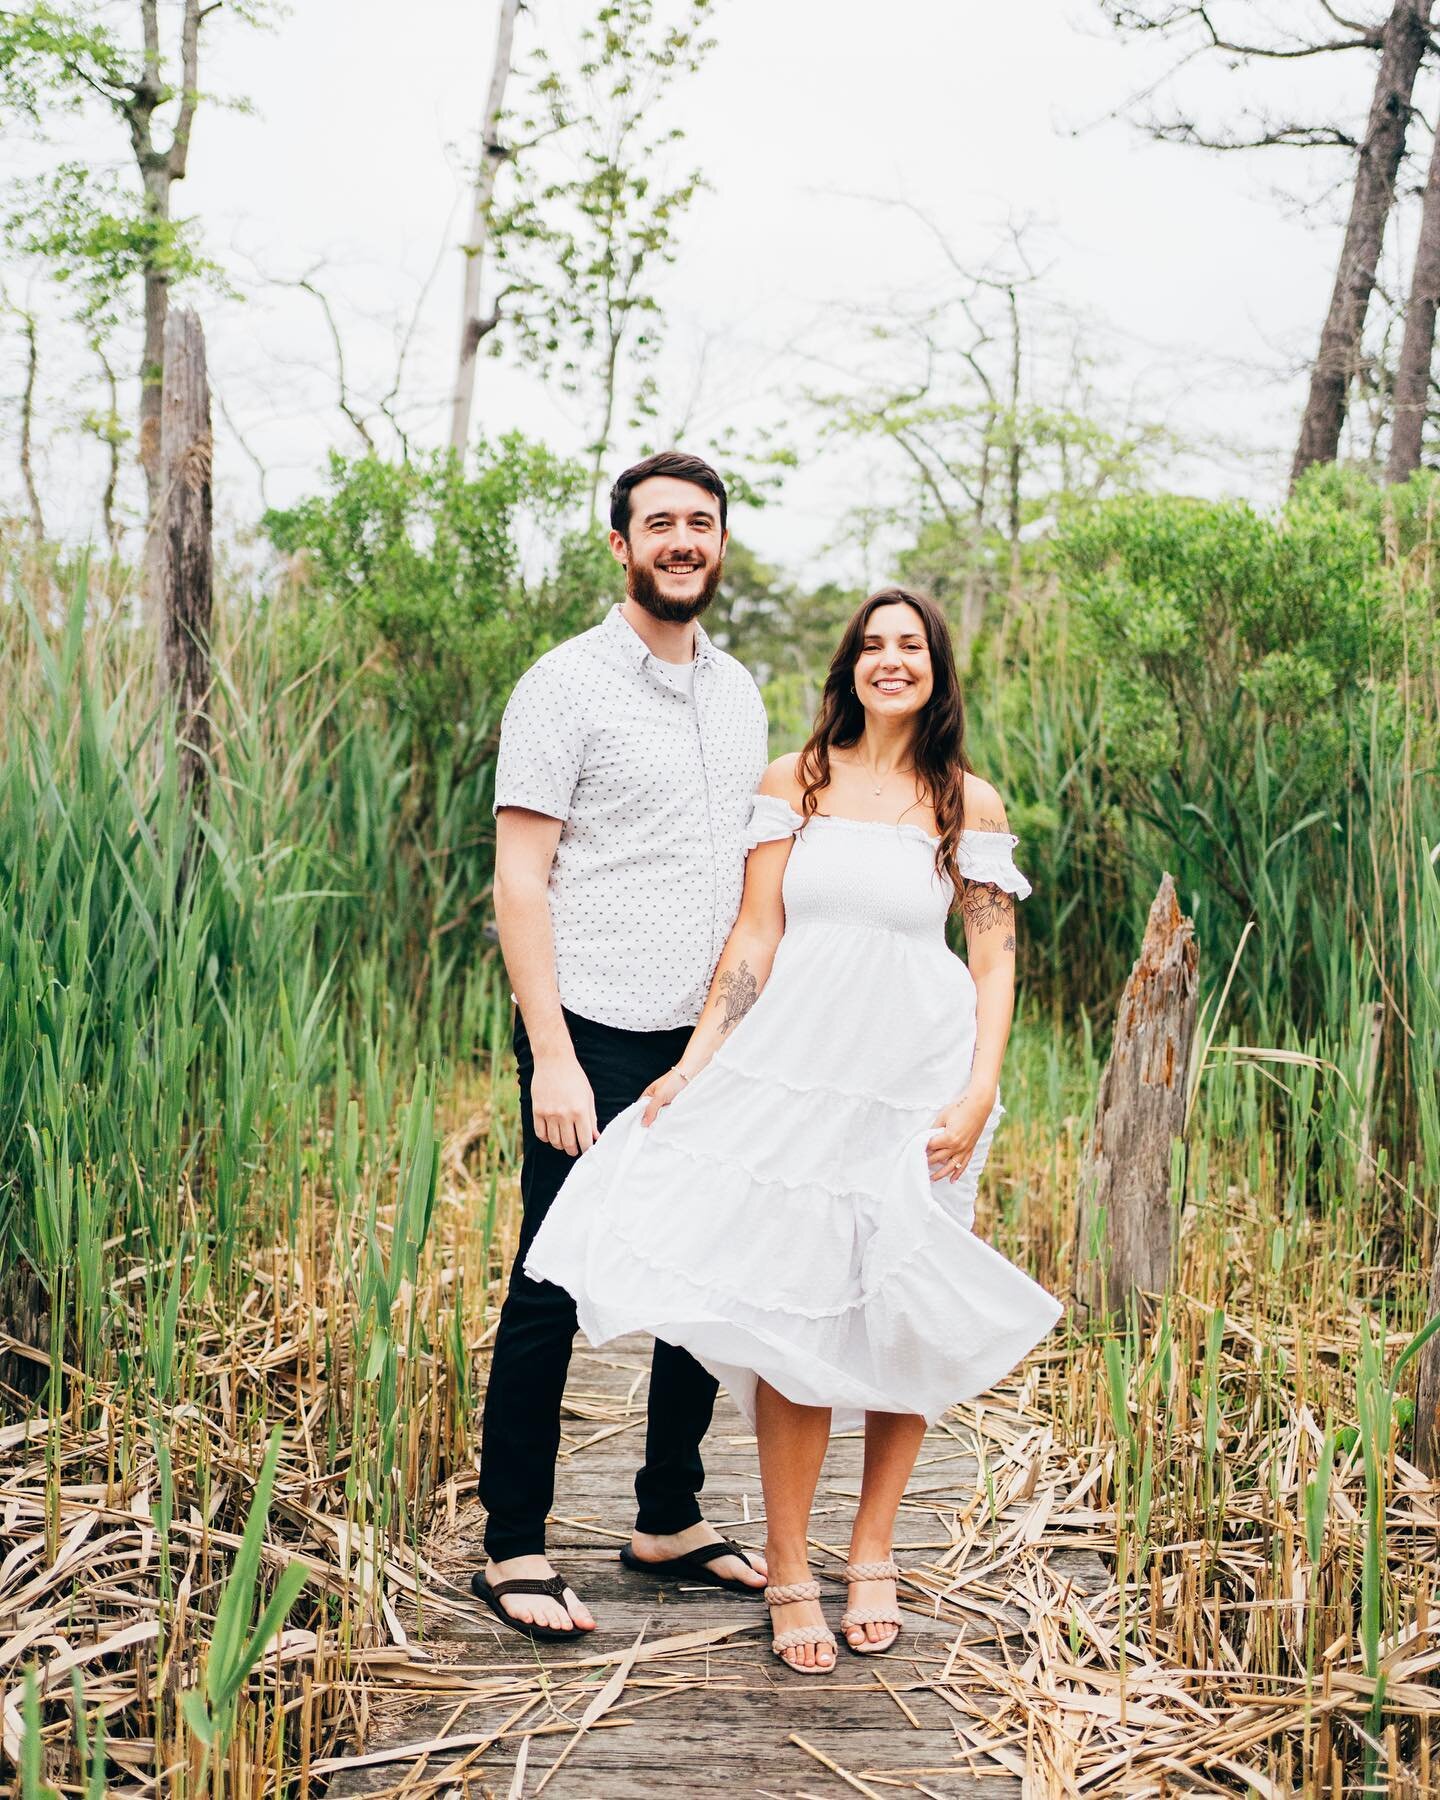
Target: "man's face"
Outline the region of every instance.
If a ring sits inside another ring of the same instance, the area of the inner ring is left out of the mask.
[[[627,594],[655,618],[668,622],[685,623],[697,617],[709,606],[719,586],[728,534],[721,531],[719,500],[702,487],[676,477],[653,476],[639,483],[631,492],[629,538],[617,531],[610,532],[610,548],[627,570]]]

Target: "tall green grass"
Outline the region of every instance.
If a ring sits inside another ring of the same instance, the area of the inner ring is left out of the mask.
[[[506,1227],[496,1205],[513,1139],[508,1091],[492,1082],[507,1035],[508,997],[483,934],[489,885],[490,763],[457,782],[431,760],[422,779],[407,760],[405,731],[352,689],[281,669],[265,611],[224,611],[217,645],[216,744],[209,817],[188,818],[177,787],[174,725],[156,698],[147,637],[86,582],[85,571],[50,611],[16,588],[0,609],[0,657],[16,700],[0,720],[0,1244],[9,1302],[49,1315],[49,1378],[28,1403],[44,1420],[48,1539],[59,1546],[63,1470],[107,1444],[99,1472],[121,1504],[145,1490],[158,1536],[159,1667],[173,1657],[187,1710],[159,1703],[156,1768],[174,1754],[188,1762],[195,1791],[227,1785],[259,1753],[264,1706],[236,1731],[236,1705],[268,1637],[296,1603],[302,1565],[257,1560],[272,1484],[311,1492],[342,1549],[339,1588],[298,1602],[341,1651],[379,1629],[380,1586],[355,1572],[414,1546],[438,1487],[466,1465],[472,1446],[472,1333],[463,1280],[483,1313]],[[435,1068],[476,1085],[495,1127],[481,1151],[490,1202],[448,1228],[465,1251],[447,1288],[432,1253],[441,1146]],[[196,1547],[180,1527],[198,1514],[215,1533],[241,1532],[234,1569],[211,1545],[194,1573],[218,1602],[208,1643],[180,1580]],[[30,1365],[5,1361],[12,1384]]]

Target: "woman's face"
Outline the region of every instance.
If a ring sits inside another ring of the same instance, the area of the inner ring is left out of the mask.
[[[890,602],[875,608],[866,622],[861,650],[852,670],[856,694],[867,714],[879,724],[919,715],[929,700],[934,686],[931,658],[923,620],[915,608],[904,602]]]

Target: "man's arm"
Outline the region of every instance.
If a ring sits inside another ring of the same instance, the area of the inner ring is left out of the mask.
[[[573,1156],[590,1147],[599,1136],[592,1088],[579,1063],[563,1016],[557,982],[553,935],[548,900],[549,876],[562,828],[562,820],[516,806],[502,805],[496,813],[496,861],[494,904],[502,954],[534,1054],[531,1100],[536,1136]]]

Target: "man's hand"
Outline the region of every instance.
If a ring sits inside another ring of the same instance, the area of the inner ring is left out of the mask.
[[[573,1156],[588,1150],[598,1137],[596,1110],[592,1088],[573,1051],[536,1058],[531,1085],[531,1104],[536,1134],[544,1142]]]
[[[972,1089],[943,1109],[935,1121],[934,1134],[927,1142],[927,1154],[932,1182],[940,1179],[957,1180],[967,1165],[996,1098],[994,1092],[977,1092]]]

